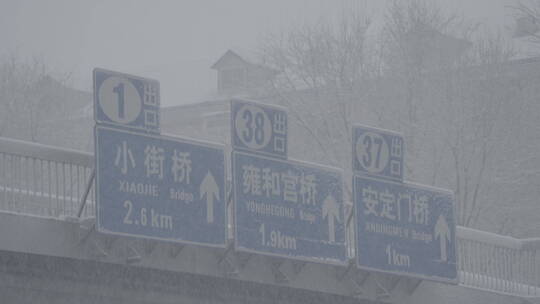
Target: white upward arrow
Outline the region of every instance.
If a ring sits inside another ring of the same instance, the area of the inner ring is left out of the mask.
[[[329,240],[331,242],[335,242],[335,228],[334,217],[338,222],[339,220],[339,209],[338,205],[336,201],[333,197],[332,195],[328,195],[324,201],[322,207],[322,214],[323,218],[327,218],[328,222]]]
[[[441,261],[446,262],[447,260],[447,241],[450,241],[450,230],[448,226],[447,222],[444,216],[440,215],[436,223],[435,228],[434,234],[436,239],[439,238],[440,243]]]
[[[213,176],[209,171],[201,183],[200,188],[200,198],[202,199],[204,195],[206,195],[207,211],[207,223],[213,223],[214,219],[213,211],[214,203],[214,196],[218,200],[220,199],[219,194],[219,188]]]

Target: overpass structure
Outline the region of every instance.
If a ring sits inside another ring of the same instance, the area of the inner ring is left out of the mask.
[[[248,303],[256,302],[271,303],[486,303],[540,303],[540,239],[518,239],[463,227],[457,228],[459,285],[452,285],[361,270],[352,262],[348,267],[302,262],[235,252],[232,245],[222,249],[100,234],[95,231],[95,205],[93,185],[94,156],[87,153],[9,139],[0,138],[0,293],[4,303]],[[354,244],[352,223],[348,223],[347,244]],[[348,255],[354,262],[354,246],[349,246]]]

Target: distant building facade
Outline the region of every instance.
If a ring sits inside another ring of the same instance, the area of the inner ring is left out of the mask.
[[[229,50],[210,67],[217,71],[217,83],[218,95],[223,96],[252,95],[266,86],[270,82],[277,72],[272,69],[256,63],[246,55],[242,56],[238,50]]]

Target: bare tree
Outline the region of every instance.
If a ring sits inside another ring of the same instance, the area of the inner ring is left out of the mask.
[[[480,32],[476,26],[467,25],[455,16],[443,14],[438,8],[424,1],[395,2],[389,7],[384,28],[373,40],[368,36],[369,22],[357,15],[346,15],[336,26],[324,22],[271,37],[262,48],[263,61],[280,72],[272,86],[272,93],[291,110],[294,120],[303,128],[303,134],[311,139],[306,145],[312,155],[314,150],[320,152],[316,160],[342,167],[350,174],[351,124],[357,122],[398,130],[407,135],[407,177],[417,181],[450,188],[454,190],[458,207],[458,224],[473,226],[488,205],[482,191],[489,182],[494,147],[501,139],[500,125],[503,102],[515,91],[504,83],[504,68],[512,53],[499,36],[490,36]],[[347,189],[350,195],[350,184]]]
[[[19,138],[32,141],[38,141],[40,131],[46,118],[57,117],[61,117],[64,108],[59,104],[61,91],[62,82],[53,79],[43,60],[34,58],[32,61],[24,61],[15,55],[12,55],[0,63],[0,136],[7,136]]]
[[[470,25],[453,14],[444,14],[429,1],[394,1],[388,8],[385,25],[380,36],[384,46],[383,67],[384,89],[379,95],[384,104],[382,124],[392,129],[402,130],[406,138],[406,177],[421,182],[454,190],[458,212],[457,217],[459,225],[473,226],[489,205],[488,194],[481,191],[492,182],[490,171],[494,156],[493,148],[502,141],[504,132],[500,132],[505,102],[515,93],[515,88],[507,83],[507,64],[513,53],[500,34],[493,35],[482,31],[477,25]]]
[[[444,16],[438,10],[421,1],[410,1],[405,4],[396,2],[391,7],[384,34],[389,49],[385,57],[387,70],[398,88],[392,97],[399,100],[390,102],[392,108],[407,115],[387,115],[392,121],[398,122],[407,139],[407,173],[416,180],[453,189],[456,197],[458,223],[467,226],[475,225],[482,213],[490,205],[486,193],[481,193],[485,186],[491,183],[489,170],[492,163],[494,146],[501,142],[503,133],[498,131],[503,119],[503,105],[516,90],[507,83],[507,64],[513,53],[511,47],[498,35],[481,32],[477,26],[468,25],[455,16]]]
[[[514,37],[523,37],[530,40],[531,42],[540,43],[540,0],[530,0],[525,2],[519,2],[518,4],[510,6],[509,7],[514,14],[516,21],[514,32]]]
[[[493,172],[494,150],[508,135],[503,130],[504,121],[509,100],[516,96],[516,87],[508,82],[508,62],[512,55],[512,49],[506,46],[503,40],[498,36],[491,37],[487,36],[474,41],[470,50],[460,59],[459,68],[447,72],[448,76],[443,83],[447,93],[441,105],[446,114],[446,119],[442,118],[444,128],[440,129],[440,135],[444,140],[443,146],[449,154],[453,168],[453,183],[449,183],[455,192],[458,214],[458,222],[465,226],[472,226],[477,222],[480,215],[490,207],[489,194],[482,195],[484,188],[493,181],[491,177]]]
[[[349,168],[351,139],[350,129],[354,116],[354,108],[367,99],[367,91],[360,90],[367,82],[371,82],[374,77],[373,59],[368,54],[366,33],[370,24],[369,20],[354,14],[344,14],[342,19],[335,24],[328,21],[320,21],[316,26],[305,26],[277,36],[270,36],[261,48],[261,53],[264,63],[278,71],[280,75],[271,83],[270,94],[277,97],[278,101],[287,106],[295,122],[301,129],[295,138],[308,138],[301,144],[294,147],[307,150],[295,151],[300,155],[306,155],[305,151],[310,151],[311,160],[345,168]],[[349,185],[346,192],[351,193]],[[294,134],[296,128],[290,128]]]
[[[415,158],[418,153],[416,140],[422,140],[419,135],[423,134],[422,129],[428,127],[422,124],[425,118],[419,118],[419,108],[430,102],[427,98],[426,92],[431,84],[427,84],[435,73],[439,74],[443,71],[451,71],[470,43],[466,39],[454,37],[456,33],[468,29],[455,15],[443,14],[438,7],[429,2],[413,0],[411,1],[393,1],[387,10],[385,23],[381,35],[381,39],[384,47],[383,68],[387,84],[399,89],[391,91],[390,101],[386,106],[386,122],[391,128],[401,130],[407,138],[408,146],[407,152],[408,158]],[[437,147],[433,147],[431,166],[436,168],[439,164],[442,151]],[[413,178],[417,178],[415,170],[406,163],[406,173]],[[435,169],[428,183],[435,183],[439,171]]]

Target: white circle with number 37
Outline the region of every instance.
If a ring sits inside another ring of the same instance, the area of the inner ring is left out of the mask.
[[[381,135],[371,132],[365,132],[358,137],[356,143],[356,158],[362,168],[371,173],[379,173],[383,171],[389,162],[389,148],[388,144]]]
[[[99,89],[99,105],[107,117],[114,122],[125,124],[132,122],[139,116],[142,106],[142,99],[134,85],[127,79],[122,77],[112,76],[106,79],[101,85]]]
[[[267,114],[259,107],[251,105],[243,105],[236,114],[235,121],[235,131],[237,136],[245,146],[251,149],[262,149],[269,143],[272,136],[272,129],[271,122]]]

